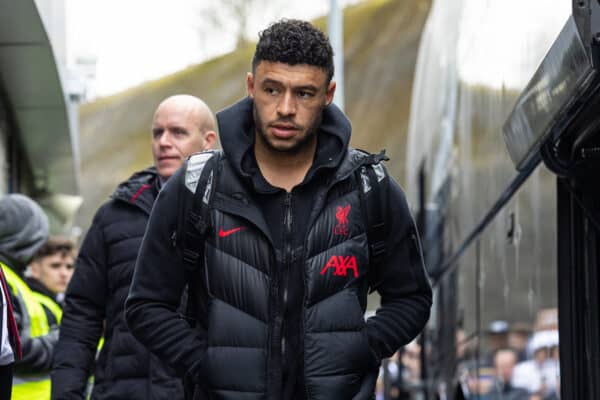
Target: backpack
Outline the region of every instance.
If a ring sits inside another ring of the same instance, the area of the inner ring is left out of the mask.
[[[210,227],[210,220],[209,213],[212,206],[213,197],[222,167],[223,154],[222,150],[212,150],[194,154],[188,158],[187,169],[183,177],[183,184],[179,185],[181,191],[179,195],[177,227],[172,237],[173,243],[188,270],[193,273],[199,266],[203,257],[202,246],[198,246],[206,235]],[[370,154],[366,156],[362,166],[355,171],[355,179],[359,187],[359,196],[367,230],[367,236],[369,247],[369,254],[371,267],[379,265],[382,261],[386,253],[386,240],[387,236],[386,213],[388,209],[388,173],[380,162],[389,160],[384,150],[378,154]],[[377,272],[380,268],[371,268],[369,283],[371,293],[381,284],[382,280]],[[187,316],[192,316],[186,312]]]

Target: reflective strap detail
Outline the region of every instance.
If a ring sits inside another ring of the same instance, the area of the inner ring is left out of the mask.
[[[214,171],[210,171],[210,173],[206,186],[202,201],[203,201],[204,204],[208,205],[209,203],[211,191],[213,183],[213,181]]]
[[[377,164],[372,165],[372,167],[374,171],[377,178],[377,181],[380,182],[386,177],[386,173],[384,168],[382,164],[381,163],[377,163]]]
[[[58,324],[60,324],[62,316],[62,310],[58,304],[54,300],[47,296],[38,292],[32,291],[32,294],[35,299],[45,307],[51,311],[55,318]]]
[[[14,400],[50,400],[51,396],[51,382],[48,375],[41,376],[37,376],[29,378],[17,377],[13,378],[13,383],[11,399]]]
[[[385,179],[386,175],[385,169],[381,163],[377,163],[379,164],[374,164],[370,166],[365,166],[361,167],[360,172],[362,188],[363,193],[367,193],[372,190],[372,186],[375,182],[371,182],[371,180],[369,176],[367,168],[372,168],[375,176],[378,183]]]
[[[12,269],[1,263],[0,263],[6,279],[7,284],[11,287],[16,297],[20,299],[24,303],[29,319],[29,336],[33,338],[45,335],[49,332],[49,327],[47,317],[42,305],[37,300],[34,296],[33,292],[29,287]]]
[[[213,152],[211,151],[193,154],[189,159],[187,165],[185,179],[185,186],[193,193],[195,193],[198,183],[199,179],[201,175],[205,165],[208,160],[213,157]]]
[[[362,191],[365,194],[369,192],[372,188],[369,178],[367,174],[366,167],[362,166],[360,170],[361,183]]]

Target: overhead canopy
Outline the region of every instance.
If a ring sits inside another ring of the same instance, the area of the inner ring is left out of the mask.
[[[0,91],[9,112],[14,118],[15,127],[34,177],[34,188],[41,193],[75,195],[79,194],[79,155],[77,135],[73,123],[75,117],[69,108],[60,74],[46,30],[33,0],[0,0],[0,71]]]
[[[598,116],[600,85],[600,5],[596,2],[580,2],[569,19],[537,70],[519,97],[512,112],[504,125],[504,135],[506,144],[512,159],[519,170],[526,169],[528,163],[541,153],[546,164],[554,173],[566,174],[580,161],[588,156],[584,145],[588,139],[596,135],[600,127]]]

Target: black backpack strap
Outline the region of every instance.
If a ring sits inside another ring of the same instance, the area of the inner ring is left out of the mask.
[[[222,155],[222,151],[207,151],[200,153],[196,153],[189,157],[186,166],[186,172],[183,176],[183,181],[180,185],[180,192],[178,208],[178,217],[175,244],[186,267],[191,271],[197,270],[203,256],[203,246],[201,245],[210,226],[210,217],[209,213],[220,168],[220,162]]]
[[[181,315],[192,327],[197,325],[194,303],[197,280],[197,272],[202,262],[204,248],[203,243],[210,228],[210,210],[221,165],[222,151],[207,151],[189,156],[185,166],[186,170],[179,185],[179,193],[177,226],[173,236],[173,244],[188,272],[188,282],[182,295],[180,310]]]
[[[389,178],[387,172],[382,163],[382,161],[388,160],[383,150],[380,154],[370,154],[365,160],[364,165],[358,169],[359,195],[367,228],[367,236],[369,248],[370,265],[369,280],[370,292],[374,291],[381,283],[382,277],[380,265],[384,259],[387,252],[386,245],[386,241],[388,232],[387,213],[389,209],[388,192]]]

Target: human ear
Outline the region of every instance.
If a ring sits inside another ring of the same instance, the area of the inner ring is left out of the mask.
[[[327,106],[331,104],[333,100],[336,87],[336,83],[335,81],[331,81],[329,84],[327,89],[326,90],[326,104]]]
[[[204,147],[204,151],[205,150],[213,149],[216,142],[217,136],[216,132],[211,130],[204,132],[205,149]]]
[[[254,78],[252,73],[250,72],[247,73],[246,81],[246,85],[247,93],[250,98],[254,98]]]

